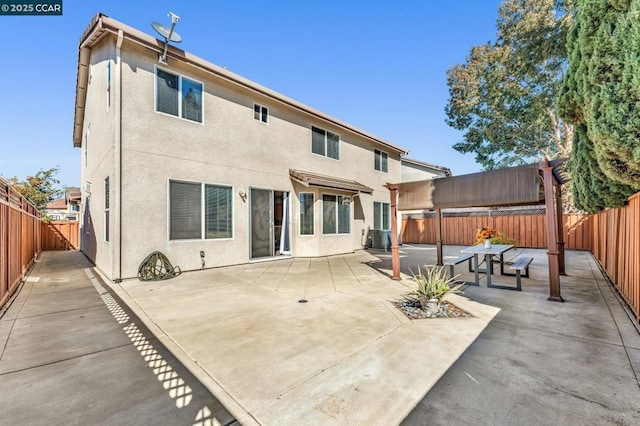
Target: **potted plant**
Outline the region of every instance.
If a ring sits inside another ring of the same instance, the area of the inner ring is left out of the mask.
[[[452,277],[448,277],[446,266],[424,265],[425,274],[419,269],[417,275],[412,272],[414,281],[417,283],[417,288],[414,289],[410,287],[411,293],[418,299],[423,310],[433,313],[439,311],[443,298],[450,293],[458,293],[463,284],[453,285],[459,275]]]

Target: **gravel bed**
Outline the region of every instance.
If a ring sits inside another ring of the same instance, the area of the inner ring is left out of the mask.
[[[450,302],[446,301],[442,303],[438,312],[432,313],[426,311],[422,309],[418,299],[411,296],[406,296],[401,300],[397,300],[390,302],[410,319],[423,319],[446,318],[473,318],[474,316]]]

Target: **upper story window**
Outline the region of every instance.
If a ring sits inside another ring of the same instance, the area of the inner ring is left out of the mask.
[[[268,108],[264,106],[257,104],[254,103],[254,119],[263,122],[263,123],[268,124],[269,119],[269,115]]]
[[[203,113],[202,97],[203,87],[202,83],[158,69],[156,71],[156,111],[164,113],[192,121],[202,123]]]
[[[388,172],[388,155],[386,152],[382,151],[376,149],[375,151],[374,149],[374,166],[375,170],[378,170],[384,172]]]
[[[312,152],[324,156],[335,159],[339,159],[339,144],[340,138],[337,134],[312,126]]]

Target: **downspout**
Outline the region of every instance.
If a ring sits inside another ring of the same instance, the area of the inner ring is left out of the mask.
[[[116,186],[117,190],[115,210],[114,236],[115,242],[114,265],[115,277],[114,282],[118,283],[122,281],[122,267],[121,263],[122,257],[122,240],[121,236],[122,216],[122,128],[122,71],[121,48],[124,37],[123,31],[119,29],[116,44],[116,68],[117,100],[115,104],[115,168],[114,173],[117,180]]]

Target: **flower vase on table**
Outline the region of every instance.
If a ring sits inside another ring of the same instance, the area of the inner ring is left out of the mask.
[[[494,229],[485,226],[477,230],[476,235],[476,244],[482,244],[484,241],[484,247],[488,249],[491,248],[491,239],[499,233]]]

